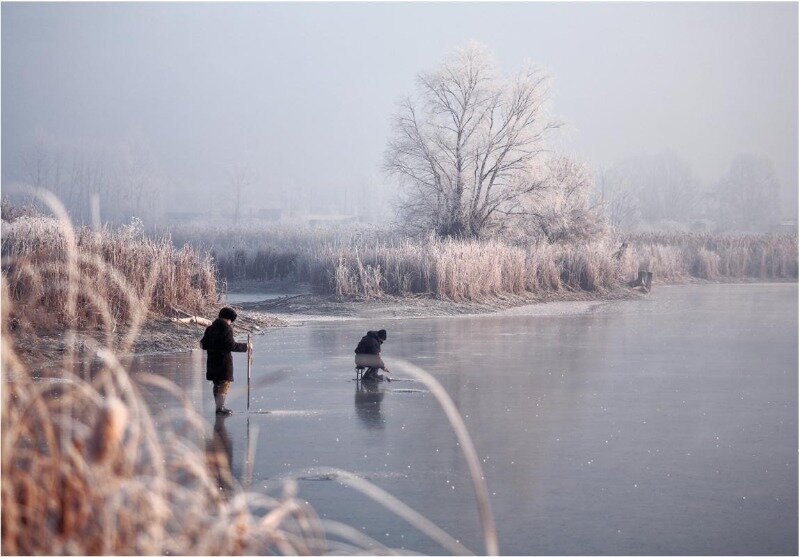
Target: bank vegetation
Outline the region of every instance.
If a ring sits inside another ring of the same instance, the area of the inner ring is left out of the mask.
[[[14,337],[20,334],[20,321],[29,321],[28,308],[13,299],[10,288],[20,284],[4,278],[0,287],[2,384],[0,414],[2,433],[0,499],[3,511],[0,549],[4,555],[298,555],[398,553],[349,525],[319,518],[313,508],[297,496],[296,483],[289,478],[257,493],[250,490],[256,451],[246,450],[250,461],[241,477],[234,476],[227,442],[208,426],[181,388],[159,375],[132,373],[126,355],[156,304],[193,301],[156,285],[158,281],[185,280],[172,277],[196,252],[175,250],[161,240],[154,243],[129,230],[97,232],[99,239],[59,221],[60,231],[50,221],[34,215],[30,221],[17,219],[11,234],[44,232],[38,249],[36,237],[15,236],[14,273],[33,278],[40,301],[54,289],[51,305],[66,337],[75,337],[91,315],[94,325],[110,334],[86,339],[93,361],[84,360],[68,341],[57,362],[44,368],[32,367],[18,353]],[[416,374],[439,400],[461,444],[475,486],[488,554],[497,554],[497,539],[482,468],[455,405],[431,376],[420,370]],[[376,486],[345,471],[327,469],[327,475],[377,501],[454,554],[468,554],[468,549],[425,518]],[[115,335],[118,317],[126,316],[126,334]],[[39,250],[56,258],[24,257]],[[211,293],[196,285],[191,296]],[[119,254],[127,254],[133,261],[121,264]],[[141,257],[149,254],[155,258],[148,265]],[[138,274],[139,265],[145,269],[144,283]]]
[[[453,300],[483,300],[497,295],[581,290],[600,294],[635,278],[640,270],[653,272],[656,282],[683,282],[695,279],[719,281],[761,280],[792,280],[798,277],[797,235],[726,235],[681,233],[643,234],[610,234],[582,242],[547,242],[539,238],[529,244],[497,238],[475,239],[442,238],[435,235],[413,236],[372,228],[333,228],[325,230],[270,224],[261,226],[221,227],[185,226],[172,229],[173,241],[209,249],[222,279],[231,282],[246,280],[297,282],[309,283],[317,293],[340,296],[377,297],[384,295],[424,295]]]
[[[217,276],[213,261],[208,253],[190,246],[175,247],[168,236],[148,236],[139,220],[120,227],[74,227],[68,222],[32,210],[17,214],[6,208],[2,225],[2,275],[9,298],[19,311],[13,317],[14,321],[33,324],[41,330],[62,329],[67,326],[94,327],[102,323],[114,328],[128,322],[135,308],[130,295],[131,289],[147,299],[150,312],[161,315],[170,314],[174,307],[185,308],[189,311],[201,311],[217,301]]]

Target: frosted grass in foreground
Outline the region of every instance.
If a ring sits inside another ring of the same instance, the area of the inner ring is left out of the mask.
[[[15,329],[27,330],[26,311],[17,312],[6,280],[2,283],[2,502],[3,514],[2,547],[3,554],[323,554],[333,551],[351,553],[368,551],[400,554],[346,525],[319,519],[312,507],[296,497],[296,483],[287,480],[274,494],[248,492],[233,475],[220,450],[206,447],[210,429],[179,388],[161,376],[140,374],[135,382],[117,355],[129,349],[148,315],[165,261],[154,259],[139,289],[110,261],[96,257],[94,267],[83,266],[77,236],[59,202],[41,192],[58,216],[59,229],[50,237],[63,239],[64,267],[43,281],[42,272],[52,272],[48,263],[34,257],[16,261],[17,271],[39,286],[42,296],[65,292],[47,299],[61,304],[51,308],[66,320],[66,336],[74,336],[84,299],[96,307],[98,319],[108,334],[100,340],[89,339],[91,353],[99,355],[100,368],[89,375],[78,360],[73,344],[69,342],[61,360],[37,378],[15,352],[9,317],[18,315]],[[457,554],[468,550],[414,510],[367,481],[344,471],[337,471],[346,484],[364,492]],[[473,449],[466,449],[484,526],[487,553],[497,553],[497,541],[483,477]],[[407,371],[421,379],[436,394],[464,447],[473,446],[450,398],[432,377],[414,368]],[[122,293],[117,303],[128,305],[112,313],[102,292],[86,290],[98,274],[111,276]],[[143,386],[162,390],[180,402],[177,406],[156,414],[145,404]],[[124,315],[128,329],[120,341],[114,325]],[[253,473],[246,472],[245,486]],[[342,541],[328,540],[330,534]]]

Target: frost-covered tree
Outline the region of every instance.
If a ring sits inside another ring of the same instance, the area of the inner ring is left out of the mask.
[[[532,65],[513,76],[501,76],[485,47],[471,43],[448,56],[437,70],[418,75],[416,95],[402,100],[394,122],[393,134],[387,149],[385,166],[390,173],[400,178],[403,189],[399,210],[403,223],[411,228],[436,231],[441,236],[476,237],[502,224],[505,219],[523,214],[525,210],[522,198],[546,186],[546,173],[536,171],[545,148],[545,135],[558,124],[548,117],[546,106],[549,96],[549,75]]]
[[[714,196],[716,215],[720,228],[731,230],[750,231],[767,231],[780,220],[780,184],[775,172],[772,161],[766,157],[749,154],[741,154],[733,159],[728,169],[717,184],[714,191]]]
[[[551,243],[562,242],[577,242],[589,240],[603,233],[606,228],[606,222],[598,208],[592,205],[590,198],[593,182],[592,173],[583,165],[566,155],[549,156],[540,170],[542,174],[539,187],[520,198],[521,209],[517,217],[510,222],[510,236],[518,238],[520,231],[528,241],[533,238],[542,238]]]

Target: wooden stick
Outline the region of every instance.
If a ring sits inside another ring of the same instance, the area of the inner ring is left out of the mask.
[[[210,326],[213,322],[210,320],[202,317],[196,316],[190,316],[192,317],[176,318],[177,317],[170,318],[171,322],[175,323],[190,324],[196,324],[204,326]]]
[[[247,412],[250,413],[250,389],[251,377],[252,357],[251,336],[252,335],[248,334],[247,341],[248,345],[247,364]]]
[[[246,417],[246,455],[243,483],[246,488],[250,487],[252,480],[252,471],[253,467],[252,458],[251,442],[250,427],[250,419],[249,414]]]

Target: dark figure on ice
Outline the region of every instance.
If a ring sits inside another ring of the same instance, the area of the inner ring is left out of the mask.
[[[213,392],[217,414],[229,415],[233,412],[224,406],[226,396],[234,379],[233,374],[233,361],[231,352],[247,352],[249,348],[248,344],[235,342],[232,324],[238,314],[231,308],[225,307],[220,310],[218,318],[207,328],[201,341],[201,347],[207,351],[207,366],[206,379],[213,382]]]
[[[387,331],[382,329],[378,331],[368,331],[366,335],[360,340],[355,350],[355,361],[356,367],[368,368],[361,378],[365,381],[378,381],[384,378],[377,372],[382,368],[386,373],[390,373],[386,367],[380,356],[382,343],[387,339]]]

